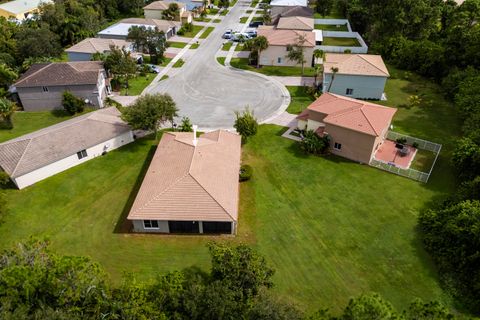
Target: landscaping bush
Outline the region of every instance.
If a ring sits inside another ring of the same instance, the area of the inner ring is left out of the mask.
[[[404,144],[408,141],[407,140],[406,138],[398,138],[397,137],[396,142],[400,144]]]
[[[413,142],[412,146],[417,149],[418,149],[419,144],[417,142]]]
[[[179,130],[182,132],[191,132],[193,131],[192,126],[192,124],[189,118],[187,117],[183,117],[182,120],[181,125],[180,123]]]
[[[234,125],[234,127],[238,133],[242,136],[242,143],[245,143],[249,137],[254,136],[257,132],[258,128],[258,124],[256,119],[252,111],[247,107],[243,113],[235,112],[236,118]]]
[[[301,148],[304,152],[312,154],[323,154],[328,150],[329,144],[329,136],[319,137],[313,130],[309,130],[305,132],[304,138],[300,143]]]
[[[2,171],[0,171],[0,188],[5,186],[10,183],[10,178],[8,174],[6,172]]]
[[[253,170],[251,166],[247,165],[242,165],[240,169],[239,180],[241,182],[250,180],[253,173]]]
[[[69,114],[74,115],[75,113],[79,113],[84,111],[84,102],[82,99],[78,98],[68,91],[63,92],[62,104],[64,108]]]

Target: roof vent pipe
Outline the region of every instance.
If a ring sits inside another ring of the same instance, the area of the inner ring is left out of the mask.
[[[193,125],[193,144],[196,148],[197,144],[197,125]]]

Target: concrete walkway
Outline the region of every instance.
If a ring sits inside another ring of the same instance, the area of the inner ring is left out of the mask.
[[[277,116],[268,120],[269,121],[264,123],[277,125],[292,128],[290,127],[296,126],[297,122],[296,117],[298,116],[295,114],[291,114],[285,111],[286,112],[283,112]]]
[[[275,79],[280,82],[286,86],[312,86],[314,83],[314,77],[288,76],[286,77],[282,76],[272,76],[271,78]]]

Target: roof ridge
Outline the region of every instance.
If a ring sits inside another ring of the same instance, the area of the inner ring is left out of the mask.
[[[372,63],[363,57],[366,55],[362,54],[358,54],[358,55],[361,59],[365,61],[372,66],[381,72],[381,73],[386,74],[385,72]],[[371,56],[373,56],[372,54]]]
[[[22,155],[18,161],[15,167],[10,176],[13,177],[16,171],[24,157],[28,148],[30,145],[33,139],[32,137],[31,139],[29,139],[28,143],[24,150],[23,151]]]
[[[88,41],[94,49],[94,50],[99,51],[99,50],[95,45],[94,41],[91,40],[96,38],[89,38]]]
[[[363,115],[367,121],[370,126],[377,136],[379,136],[379,134],[375,128],[370,121],[369,118],[364,112],[363,107],[366,105],[362,105],[362,107],[360,107],[360,110]]]
[[[15,83],[15,86],[19,84],[30,78],[34,75],[35,75],[41,71],[42,71],[54,64],[55,63],[49,62],[47,63],[46,63],[44,67],[36,71],[22,79]]]

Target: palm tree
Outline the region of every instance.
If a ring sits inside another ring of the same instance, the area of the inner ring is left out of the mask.
[[[0,122],[6,124],[10,129],[12,126],[11,117],[14,112],[16,108],[16,104],[4,98],[0,98]]]
[[[320,49],[315,49],[313,53],[313,54],[315,58],[315,63],[317,60],[318,59],[323,59],[324,57],[324,51]]]
[[[332,86],[333,82],[335,78],[336,73],[338,73],[339,69],[337,67],[333,67],[331,68],[332,76],[327,92],[330,92],[330,90]]]
[[[253,42],[253,47],[257,52],[257,68],[259,68],[260,64],[260,56],[261,52],[267,49],[269,45],[267,38],[264,36],[258,36],[260,37],[256,37]]]

